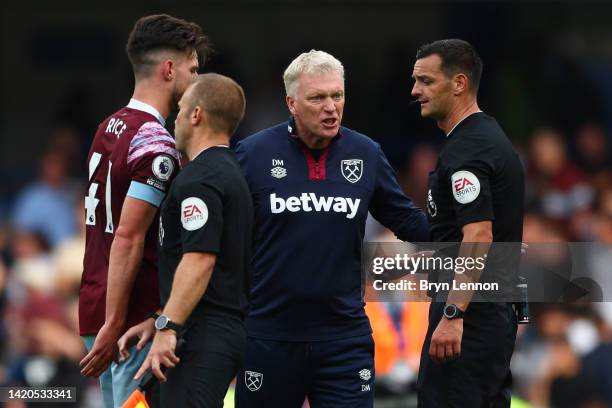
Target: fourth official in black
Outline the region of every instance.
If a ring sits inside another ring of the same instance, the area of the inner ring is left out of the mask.
[[[137,376],[141,376],[149,367],[162,382],[161,389],[161,407],[221,407],[229,385],[243,362],[246,337],[244,318],[247,305],[248,271],[251,255],[253,220],[253,207],[250,192],[233,152],[228,148],[229,140],[244,115],[245,100],[242,88],[231,79],[217,74],[203,74],[186,91],[179,103],[180,110],[177,117],[175,127],[177,149],[187,155],[190,161],[181,171],[171,186],[161,210],[159,237],[160,244],[159,271],[162,312],[155,322],[156,333],[150,351]],[[179,359],[175,353],[178,333],[187,341]],[[175,367],[165,375],[160,371],[160,366]]]
[[[461,40],[441,40],[423,46],[418,50],[413,70],[414,86],[411,94],[420,102],[421,116],[435,120],[447,139],[435,169],[430,175],[427,202],[432,239],[436,242],[461,242],[458,255],[476,257],[490,254],[493,243],[506,242],[519,243],[508,262],[497,263],[497,276],[505,279],[504,284],[512,285],[516,278],[522,235],[524,181],[522,165],[510,142],[496,120],[479,109],[476,96],[482,71],[481,59],[470,44]],[[510,361],[516,336],[517,320],[512,304],[504,301],[476,302],[451,290],[445,299],[433,301],[430,307],[429,326],[421,357],[418,385],[418,406],[423,408],[442,407],[480,408],[485,407],[510,407]],[[490,266],[488,260],[483,277]]]

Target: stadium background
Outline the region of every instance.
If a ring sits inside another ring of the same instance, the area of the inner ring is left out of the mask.
[[[485,67],[479,98],[481,108],[498,119],[520,152],[528,174],[525,240],[534,242],[579,241],[612,242],[611,132],[612,128],[612,4],[605,2],[507,2],[323,1],[151,1],[145,2],[3,2],[0,8],[1,87],[0,112],[0,314],[0,384],[78,385],[81,406],[101,406],[96,383],[79,377],[77,363],[84,351],[76,333],[76,308],[83,240],[80,225],[87,149],[99,121],[129,100],[134,80],[123,47],[132,24],[140,16],[161,11],[199,22],[210,37],[215,52],[202,70],[227,74],[243,85],[247,96],[247,111],[238,138],[287,118],[281,75],[287,64],[299,53],[314,48],[330,52],[345,64],[347,99],[343,123],[378,140],[397,171],[404,190],[421,206],[424,202],[427,172],[433,168],[443,137],[432,122],[420,120],[417,107],[410,105],[411,71],[417,45],[443,37],[460,37],[473,43],[484,59]],[[536,406],[567,407],[612,407],[612,308],[605,304],[570,306],[555,304],[535,307],[536,322],[520,333],[513,364],[517,395]],[[381,302],[368,309],[377,330],[378,407],[411,406],[412,388],[426,303],[407,306]],[[602,249],[592,260],[593,267],[609,272],[612,250]],[[387,233],[371,226],[368,239],[378,239]]]

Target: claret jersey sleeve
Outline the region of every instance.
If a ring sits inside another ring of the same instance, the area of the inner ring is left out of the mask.
[[[428,223],[425,215],[421,209],[415,206],[411,200],[404,194],[399,185],[395,172],[389,163],[385,155],[378,144],[378,158],[375,187],[369,210],[373,217],[378,220],[381,224],[393,231],[398,238],[404,241],[417,242],[428,242],[430,236]]]
[[[464,137],[464,142],[460,145],[454,145],[452,149],[447,152],[447,167],[445,171],[446,182],[453,198],[453,203],[457,221],[459,226],[481,221],[494,220],[493,201],[491,190],[491,178],[494,172],[493,162],[494,158],[493,153],[487,143],[483,143],[481,139]]]
[[[175,141],[164,127],[159,122],[151,121],[143,124],[133,138],[128,149],[127,164],[131,171],[132,178],[127,195],[134,198],[140,199],[158,207],[163,199],[170,183],[178,171],[179,167],[179,156],[175,146]]]
[[[211,183],[193,180],[177,186],[176,193],[176,198],[179,205],[181,228],[181,237],[183,253],[192,252],[208,252],[217,254],[220,250],[223,227],[223,202],[222,191]]]

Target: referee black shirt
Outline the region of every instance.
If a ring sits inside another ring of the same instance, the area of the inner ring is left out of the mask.
[[[464,119],[449,133],[447,142],[440,154],[435,170],[430,173],[427,206],[432,242],[461,242],[463,237],[462,228],[466,224],[490,220],[493,225],[493,242],[522,242],[524,177],[522,165],[508,138],[494,118],[482,112],[477,112]]]
[[[159,283],[162,308],[169,298],[175,272],[184,252],[204,252],[213,253],[217,256],[211,279],[204,294],[187,321],[191,321],[202,313],[230,314],[242,318],[246,315],[248,296],[248,274],[251,256],[253,221],[253,205],[249,189],[233,152],[225,146],[214,146],[203,151],[184,167],[173,182],[161,209],[159,232]]]
[[[440,154],[435,170],[430,173],[427,201],[428,216],[431,230],[431,238],[433,242],[461,242],[463,238],[462,227],[467,224],[483,221],[492,221],[493,243],[489,251],[486,266],[480,282],[499,282],[501,290],[498,299],[512,297],[517,283],[517,275],[520,259],[520,244],[522,240],[524,181],[523,167],[507,136],[494,118],[482,112],[477,112],[464,119],[449,133],[446,143]],[[452,280],[452,276],[434,275],[429,278],[434,281],[445,281]],[[515,244],[496,244],[501,242],[511,242]]]

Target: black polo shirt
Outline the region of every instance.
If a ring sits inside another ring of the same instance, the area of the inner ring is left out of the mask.
[[[466,224],[489,220],[493,223],[493,242],[511,242],[518,243],[522,242],[524,181],[523,167],[511,143],[495,119],[481,111],[467,117],[452,130],[440,155],[435,170],[429,174],[429,187],[427,201],[428,217],[431,229],[431,239],[435,242],[461,242],[463,238],[462,227]],[[487,264],[490,280],[506,279],[506,284],[510,286],[514,280],[520,257],[520,245],[493,245]]]
[[[430,173],[427,203],[432,242],[459,242],[463,239],[462,228],[466,224],[488,220],[493,221],[493,242],[520,242],[522,238],[524,178],[522,165],[509,140],[494,118],[481,111],[467,117],[452,130],[444,147],[440,154],[435,170]]]
[[[224,146],[215,146],[203,151],[183,168],[172,184],[165,200],[162,204],[159,229],[159,278],[161,302],[162,306],[166,304],[170,294],[175,271],[184,253],[191,252],[204,252],[213,253],[217,256],[212,276],[206,291],[189,319],[196,318],[200,312],[233,314],[243,318],[246,312],[248,297],[248,273],[251,257],[253,222],[253,205],[249,189],[233,152]]]

